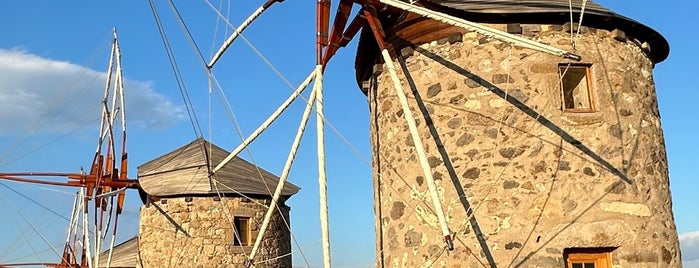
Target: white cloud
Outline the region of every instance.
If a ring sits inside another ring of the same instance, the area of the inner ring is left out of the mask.
[[[693,267],[699,267],[699,231],[694,231],[686,233],[679,235],[679,239],[682,256],[682,260],[687,264],[692,264],[698,266],[690,266]]]
[[[0,127],[0,135],[13,134],[27,131],[28,128],[34,131],[40,126],[39,133],[64,133],[98,120],[101,112],[101,102],[106,74],[102,71],[98,71],[72,63],[45,58],[17,49],[9,50],[0,48]],[[152,82],[125,79],[127,119],[129,126],[152,129],[165,129],[184,117],[183,107],[172,103],[167,97],[154,91]]]

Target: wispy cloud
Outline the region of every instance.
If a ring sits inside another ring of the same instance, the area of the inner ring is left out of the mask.
[[[100,116],[101,102],[106,75],[104,71],[98,71],[73,63],[44,58],[19,49],[0,49],[0,111],[0,135],[14,134],[29,131],[39,133],[65,133],[97,121]],[[127,119],[131,127],[158,129],[168,128],[184,116],[184,108],[173,103],[165,96],[156,92],[152,83],[148,81],[136,81],[125,79]]]
[[[694,231],[692,232],[684,233],[679,235],[679,239],[683,262],[693,263],[695,264],[699,264],[699,231]]]

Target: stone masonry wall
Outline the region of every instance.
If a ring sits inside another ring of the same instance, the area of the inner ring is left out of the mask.
[[[142,207],[140,212],[139,247],[142,267],[243,267],[253,246],[233,246],[233,231],[231,217],[250,217],[251,231],[251,240],[253,245],[267,209],[262,204],[269,204],[270,199],[253,199],[246,202],[243,197],[222,197],[218,201],[211,197],[203,197],[181,198],[168,198]],[[291,244],[290,233],[285,224],[284,219],[288,222],[290,208],[283,204],[282,208],[284,220],[277,212],[272,218],[266,234],[255,258],[255,267],[291,267]]]
[[[562,58],[507,44],[472,32],[460,33],[413,48],[397,48],[403,59],[395,61],[425,146],[450,229],[455,235],[455,251],[446,251],[432,203],[399,102],[385,66],[377,68],[368,96],[371,114],[371,130],[374,153],[377,243],[378,266],[385,267],[488,267],[488,254],[499,267],[564,267],[564,250],[571,248],[610,248],[613,267],[681,267],[678,240],[672,213],[666,156],[652,74],[653,66],[640,43],[607,31],[584,28],[576,41],[576,51],[592,68],[592,93],[597,111],[592,113],[571,113],[562,111],[558,64],[568,62]],[[558,25],[522,25],[524,35],[559,48],[573,50],[569,29]],[[467,208],[475,212],[475,226],[466,213]],[[489,25],[505,31],[507,25]],[[482,250],[481,243],[487,244],[488,250]],[[459,191],[467,198],[459,198]]]

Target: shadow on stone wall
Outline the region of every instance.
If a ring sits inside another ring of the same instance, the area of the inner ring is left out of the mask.
[[[572,145],[589,157],[596,161],[610,172],[615,175],[628,184],[633,184],[633,182],[629,177],[606,160],[576,139],[560,127],[542,115],[519,100],[508,94],[502,89],[498,87],[479,76],[466,70],[450,61],[419,47],[415,47],[415,51],[424,55],[429,58],[462,75],[476,82],[504,100],[508,102],[513,106],[532,118],[559,136],[566,142]]]
[[[556,160],[557,165],[559,165],[555,170],[551,177],[551,184],[546,198],[539,214],[535,222],[526,238],[524,242],[517,252],[512,258],[511,263],[506,267],[511,267],[517,258],[519,257],[523,250],[529,242],[541,219],[548,204],[556,182],[557,181],[558,173],[560,170],[560,165],[562,158],[563,154],[559,154]],[[530,255],[524,258],[522,262],[518,263],[515,267],[517,267],[525,262],[535,251],[530,253]],[[561,142],[558,146],[562,149],[562,139]],[[587,207],[585,211],[586,211],[591,207]],[[578,217],[582,216],[581,213]],[[543,247],[546,243],[541,246]],[[541,249],[540,247],[537,251]],[[595,204],[596,202],[592,203]],[[538,237],[537,240],[538,243]]]
[[[150,205],[153,205],[159,213],[165,217],[176,229],[176,230],[181,232],[187,237],[191,237],[189,233],[188,234],[186,230],[184,230],[182,226],[178,223],[166,212],[155,202],[150,201]]]
[[[562,143],[565,142],[573,146],[620,179],[611,184],[603,195],[596,199],[567,225],[557,232],[547,241],[543,241],[541,246],[530,252],[515,264],[516,260],[522,252],[524,244],[506,267],[518,267],[523,265],[561,233],[567,229],[612,191],[618,187],[623,187],[623,183],[633,185],[633,180],[626,175],[626,168],[621,171],[581,142],[551,121],[521,101],[510,95],[505,91],[477,75],[459,66],[448,60],[420,47],[414,47],[415,51],[437,62],[463,76],[476,82],[504,100],[550,130],[561,138],[561,144],[556,145],[562,148]],[[406,65],[405,60],[402,56],[398,56],[398,61],[402,68],[414,97],[423,116],[440,154],[464,209],[480,245],[491,267],[497,267],[484,238],[470,204],[453,166],[452,162],[434,125],[424,102],[421,97]],[[525,241],[525,245],[531,238],[542,216],[544,208],[541,212]],[[548,204],[548,200],[553,190],[556,179],[556,173],[552,177],[551,186],[545,202],[544,207]],[[631,158],[635,153],[638,143],[638,139],[631,153]],[[519,131],[527,132],[521,129]],[[466,110],[462,111],[471,112]]]
[[[443,163],[444,163],[450,179],[459,197],[459,200],[464,209],[465,213],[469,220],[470,225],[487,260],[491,267],[496,267],[496,264],[489,247],[478,223],[477,219],[465,192],[463,187],[455,170],[449,155],[445,148],[438,132],[434,125],[430,115],[419,93],[416,85],[406,65],[404,58],[398,56],[398,60],[407,80],[414,97],[421,112],[425,120],[425,124],[428,128],[436,144],[436,147],[442,158]]]
[[[618,93],[614,92],[615,88],[612,83],[611,79],[598,43],[594,42],[595,47],[597,54],[599,57],[599,63],[603,71],[605,81],[610,89],[611,93],[611,97],[616,118],[618,126],[621,126],[621,113],[618,101],[619,97]],[[637,135],[631,152],[627,160],[622,163],[623,167],[623,173],[626,174],[636,155],[638,148],[640,140],[640,135]],[[618,131],[618,138],[622,146],[620,146],[621,150],[622,159],[626,159],[625,145],[623,147],[623,141],[624,135],[623,131]],[[645,112],[640,116],[639,123],[636,125],[640,126],[642,122],[645,118]]]

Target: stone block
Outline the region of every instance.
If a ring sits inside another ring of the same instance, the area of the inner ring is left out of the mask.
[[[510,23],[506,25],[507,33],[514,34],[522,34],[523,29],[522,28],[519,23]]]
[[[436,96],[441,92],[442,88],[441,83],[437,83],[432,85],[428,88],[427,97],[427,98],[431,98]]]
[[[492,83],[495,84],[509,83],[513,83],[515,82],[513,78],[510,75],[506,74],[494,74],[492,77]]]
[[[611,35],[611,37],[618,41],[623,42],[625,42],[627,39],[625,32],[619,29],[615,29],[610,33]]]
[[[447,38],[449,43],[452,44],[460,42],[464,41],[463,40],[463,35],[460,33],[453,33],[447,36]]]
[[[402,57],[406,58],[412,56],[414,54],[414,50],[413,48],[408,46],[409,47],[405,47],[401,48],[400,53]]]
[[[376,76],[380,75],[383,71],[383,64],[375,64],[373,67],[372,72],[374,76]]]
[[[537,33],[541,31],[542,31],[542,26],[537,24],[525,24],[521,26],[521,31],[524,33]]]
[[[600,208],[604,211],[627,214],[635,216],[643,217],[647,217],[651,215],[651,211],[649,207],[643,204],[639,204],[620,202],[604,202],[600,204]]]

